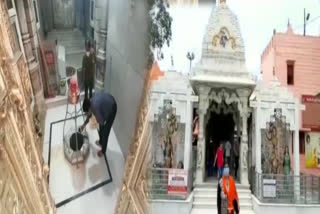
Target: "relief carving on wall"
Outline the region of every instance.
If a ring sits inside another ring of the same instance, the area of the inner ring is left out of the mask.
[[[262,167],[263,173],[276,174],[284,174],[284,162],[285,150],[289,147],[289,143],[290,135],[289,125],[286,121],[286,117],[282,115],[281,109],[274,109],[274,113],[271,117],[270,122],[267,123],[267,129],[262,129],[262,153],[261,151],[262,157]]]
[[[54,202],[47,199],[51,197],[48,188],[44,188],[42,176],[39,176],[42,156],[37,154],[34,148],[35,140],[33,136],[34,132],[32,127],[32,117],[30,117],[30,111],[29,98],[33,96],[29,76],[29,71],[24,62],[19,50],[15,50],[16,41],[12,39],[14,37],[8,15],[6,5],[6,1],[1,1],[0,6],[0,116],[1,120],[0,127],[0,173],[0,190],[4,181],[4,175],[9,173],[11,183],[5,183],[4,188],[6,188],[7,195],[1,195],[4,191],[0,191],[0,213],[33,213],[42,214],[55,213]],[[13,60],[12,53],[20,54],[19,60]]]
[[[182,161],[180,155],[180,151],[184,148],[185,128],[185,124],[180,123],[180,117],[176,113],[176,108],[173,107],[172,100],[164,100],[163,105],[159,109],[158,113],[154,115],[154,121],[149,125],[152,125],[152,137],[153,159],[153,163],[156,167],[173,168],[177,167],[179,161]]]
[[[218,45],[218,43],[221,47],[226,48],[230,42],[230,45],[233,50],[234,49],[236,48],[236,42],[235,38],[231,37],[230,34],[229,30],[225,27],[222,27],[219,32],[219,33],[214,36],[213,37],[212,43],[214,47],[217,47]]]
[[[149,119],[149,115],[151,111],[150,104],[150,97],[148,83],[149,85],[149,77],[147,77],[145,81],[140,108],[137,120],[135,134],[132,144],[130,146],[129,154],[125,165],[124,178],[122,186],[117,205],[115,211],[116,214],[127,214],[134,213],[145,214],[150,213],[149,210],[148,199],[146,198],[147,194],[146,186],[147,174],[148,170],[151,166],[150,147],[151,149],[150,142],[152,133],[150,129]]]
[[[20,71],[20,76],[24,91],[25,97],[26,95],[29,99],[28,100],[28,104],[31,104],[32,100],[32,96],[28,96],[28,95],[32,95],[33,91],[32,93],[30,78],[24,62],[23,60],[19,60],[17,65],[18,67],[19,73]]]

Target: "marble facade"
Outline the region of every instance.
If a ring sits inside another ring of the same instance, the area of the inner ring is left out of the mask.
[[[179,132],[182,132],[183,139],[179,140],[183,143],[178,143],[174,148],[177,155],[176,160],[174,160],[173,168],[176,168],[176,164],[180,161],[182,161],[184,166],[185,171],[186,170],[192,169],[192,118],[193,104],[198,101],[198,97],[194,95],[193,89],[191,87],[188,80],[188,76],[182,74],[172,70],[165,73],[164,77],[161,77],[153,83],[151,91],[151,103],[152,113],[150,116],[150,124],[156,122],[164,107],[164,102],[167,101],[171,102],[171,106],[175,109],[175,114],[178,119],[178,122],[183,129],[179,130]],[[155,146],[162,142],[158,142],[159,138],[155,138],[156,141],[151,144],[156,147],[154,152],[157,153],[158,147]],[[174,135],[180,136],[178,132]],[[157,129],[156,132],[160,132],[160,129]],[[184,150],[181,151],[179,156],[179,150]],[[161,135],[164,133],[156,133]],[[156,153],[153,158],[156,158]]]
[[[280,82],[276,79],[275,79],[269,83],[271,84],[265,86],[259,85],[253,93],[250,98],[250,106],[253,110],[254,118],[254,124],[253,151],[254,151],[252,159],[255,167],[255,171],[258,173],[262,173],[261,156],[262,129],[268,129],[267,125],[271,117],[276,109],[280,109],[282,114],[285,118],[286,122],[289,126],[289,130],[293,133],[293,147],[289,144],[289,154],[293,154],[294,169],[293,169],[295,177],[300,175],[299,136],[299,128],[300,126],[299,115],[302,110],[305,110],[305,108],[301,103],[298,98],[295,98],[294,95],[285,88],[280,86]]]
[[[239,162],[240,170],[240,182],[243,184],[248,184],[248,143],[247,122],[250,115],[249,101],[249,97],[255,86],[255,82],[245,66],[244,43],[242,38],[238,21],[236,16],[228,7],[223,0],[212,12],[203,41],[202,52],[202,57],[199,62],[193,69],[193,74],[190,78],[190,81],[199,98],[199,132],[197,150],[196,184],[202,184],[205,180],[205,154],[206,148],[205,129],[210,115],[212,103],[216,103],[219,109],[222,109],[222,113],[228,111],[232,112],[235,118],[238,134],[239,136],[241,129],[240,158]],[[230,108],[232,104],[236,108]],[[221,110],[214,110],[221,113]]]

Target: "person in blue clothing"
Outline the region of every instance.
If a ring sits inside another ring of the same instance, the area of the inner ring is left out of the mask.
[[[85,99],[83,103],[83,111],[87,113],[87,117],[83,125],[80,127],[81,131],[84,129],[92,115],[93,114],[99,124],[99,140],[95,143],[100,146],[101,150],[98,152],[98,156],[101,157],[105,155],[107,147],[109,135],[117,112],[117,106],[116,102],[114,98],[111,94],[107,93],[97,93],[90,99]]]

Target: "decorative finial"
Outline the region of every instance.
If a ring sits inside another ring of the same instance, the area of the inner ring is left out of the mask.
[[[294,34],[291,24],[289,19],[288,18],[287,32],[287,34]]]
[[[174,65],[173,56],[171,54],[171,66],[174,67]]]

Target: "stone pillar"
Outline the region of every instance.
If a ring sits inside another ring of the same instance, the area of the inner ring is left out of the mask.
[[[257,173],[261,173],[262,172],[261,163],[261,129],[259,119],[260,115],[261,117],[260,110],[260,104],[259,101],[255,112],[255,148],[255,165],[255,170]]]
[[[26,58],[28,64],[30,75],[31,83],[32,81],[33,90],[35,98],[35,102],[40,112],[45,111],[45,102],[44,98],[43,89],[42,76],[39,63],[38,48],[39,48],[37,31],[35,16],[35,12],[33,8],[32,1],[23,0],[25,1],[17,1],[19,9],[19,20],[21,28],[22,39],[23,41]]]
[[[206,145],[205,144],[205,137],[204,133],[205,125],[205,114],[206,114],[209,102],[208,99],[208,93],[210,88],[206,87],[200,87],[199,90],[199,95],[200,99],[199,104],[199,132],[197,146],[197,159],[196,180],[196,184],[200,184],[204,182],[205,170],[205,149]]]
[[[239,162],[240,168],[240,183],[243,184],[247,185],[249,184],[248,177],[248,140],[247,125],[247,121],[249,116],[248,105],[249,94],[249,90],[237,90],[238,96],[239,94],[241,104],[240,113],[242,124],[242,132],[240,148],[240,164]]]
[[[40,121],[44,121],[45,103],[43,91],[42,76],[39,63],[39,59],[37,51],[39,47],[38,40],[37,30],[35,16],[35,12],[33,8],[32,1],[22,0],[24,1],[16,1],[17,5],[16,6],[18,18],[19,19],[22,42],[23,42],[25,56],[28,67],[31,82],[33,91],[33,95],[35,99],[36,108],[40,115]]]
[[[299,110],[296,106],[295,113],[295,119],[296,119],[295,123],[294,140],[293,145],[294,143],[294,174],[295,176],[299,176],[300,174],[300,162],[299,145]]]
[[[184,169],[187,170],[191,169],[192,167],[191,163],[192,151],[192,104],[191,100],[188,99],[186,105],[186,118],[185,125],[186,123],[185,132],[185,137],[184,156]]]
[[[105,78],[106,64],[106,48],[107,40],[108,22],[109,0],[96,0],[96,6],[95,27],[94,26],[95,30],[96,36],[95,34],[97,56],[96,54],[97,61],[96,70],[96,77],[95,90],[100,91],[104,89]]]
[[[296,200],[299,200],[300,198],[300,163],[299,144],[299,128],[300,123],[299,118],[299,111],[300,109],[298,108],[299,104],[299,102],[300,101],[296,100],[295,115],[295,122],[294,139],[294,143],[293,141],[294,147],[294,173],[295,177],[294,182]]]

